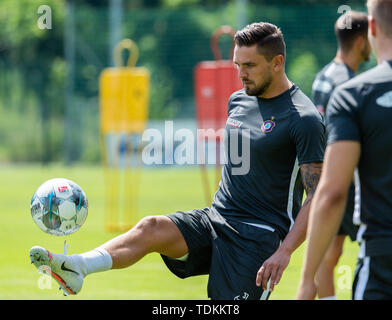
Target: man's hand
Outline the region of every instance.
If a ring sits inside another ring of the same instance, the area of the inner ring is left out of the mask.
[[[296,299],[299,300],[311,300],[315,299],[317,290],[317,288],[314,282],[314,281],[309,280],[311,281],[302,281],[298,289]]]
[[[270,277],[270,285],[269,289],[271,292],[274,288],[274,286],[278,284],[282,276],[283,272],[289,264],[290,258],[290,253],[281,247],[269,258],[265,261],[257,273],[256,281],[256,285],[258,286],[262,285],[263,289],[266,290],[268,289],[268,281]]]
[[[320,177],[322,167],[322,163],[308,163],[300,165],[302,180],[307,196],[297,217],[293,226],[280,246],[272,256],[263,263],[257,274],[256,281],[256,285],[258,286],[262,285],[263,289],[267,290],[269,277],[270,279],[270,286],[269,290],[272,291],[274,286],[278,284],[284,271],[289,264],[291,255],[300,245],[305,240],[308,216],[310,205]]]

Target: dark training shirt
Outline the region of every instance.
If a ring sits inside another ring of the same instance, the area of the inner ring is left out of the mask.
[[[338,87],[333,93],[327,109],[328,144],[345,140],[358,141],[361,145],[361,154],[357,169],[356,187],[359,192],[356,196],[356,210],[354,217],[358,218],[362,224],[359,233],[366,243],[366,255],[391,254],[392,242],[392,102],[392,61],[384,62]]]
[[[339,85],[347,81],[355,76],[355,74],[348,66],[343,63],[339,63],[332,61],[323,68],[316,76],[312,86],[312,100],[319,111],[323,115],[325,114],[329,99],[334,89]]]
[[[263,224],[276,229],[282,239],[286,236],[301,207],[304,190],[298,165],[314,162],[322,162],[325,148],[325,128],[321,116],[311,101],[297,86],[293,85],[290,89],[279,95],[270,99],[265,99],[253,96],[248,96],[243,89],[232,94],[229,100],[228,108],[228,119],[226,123],[226,141],[228,160],[223,167],[219,188],[214,197],[212,208],[216,210],[227,219],[250,223]],[[248,172],[236,172],[241,165],[234,161],[231,152],[238,145],[240,155],[246,158],[242,164],[248,161]]]
[[[355,73],[344,63],[339,63],[332,61],[317,74],[312,86],[312,100],[322,115],[325,115],[330,98],[335,88],[354,77]],[[342,222],[341,230],[342,230],[344,234],[349,234],[352,239],[356,236],[354,227],[351,225],[353,218],[353,213],[355,193],[355,187],[353,183],[350,185],[345,213],[345,218]]]

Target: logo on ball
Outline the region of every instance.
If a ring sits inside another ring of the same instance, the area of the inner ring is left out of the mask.
[[[34,194],[31,201],[31,214],[34,221],[41,230],[52,235],[59,236],[65,236],[74,233],[82,226],[86,219],[88,211],[88,203],[87,198],[83,190],[73,181],[61,178],[55,178],[47,181],[40,186]]]
[[[60,186],[59,188],[58,186],[58,191],[61,193],[67,191],[68,189],[68,187],[66,186]]]

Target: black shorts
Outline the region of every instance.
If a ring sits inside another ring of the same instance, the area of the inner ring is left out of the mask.
[[[208,287],[208,297],[214,300],[265,299],[269,298],[269,292],[264,292],[261,287],[256,286],[256,275],[263,262],[267,259],[276,251],[280,244],[280,240],[277,232],[235,221],[229,221],[210,208],[182,212],[177,212],[168,216],[178,227],[182,233],[188,246],[189,251],[186,260],[174,259],[161,255],[167,266],[175,275],[181,278],[205,274],[209,274]]]
[[[338,231],[338,235],[347,235],[350,237],[351,241],[355,241],[359,227],[355,225],[354,225],[353,221],[354,203],[355,190],[353,186],[351,186],[349,190],[348,198],[343,218],[341,224],[341,225]]]
[[[368,256],[358,259],[354,278],[352,296],[353,300],[392,300],[392,255],[379,255],[375,256]]]

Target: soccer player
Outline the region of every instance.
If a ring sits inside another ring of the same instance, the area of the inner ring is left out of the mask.
[[[370,59],[371,49],[367,36],[368,28],[367,14],[354,11],[348,11],[337,19],[334,28],[335,34],[338,44],[338,49],[335,58],[318,73],[312,87],[312,100],[322,115],[324,115],[328,102],[333,91],[336,87],[354,77],[361,63]],[[356,238],[358,227],[353,224],[354,198],[354,185],[352,184],[350,188],[348,199],[343,220],[339,230],[328,250],[317,272],[317,291],[319,299],[336,299],[335,295],[334,280],[334,270],[343,251],[343,245],[347,234],[353,242]]]
[[[297,295],[297,299],[313,299],[316,292],[314,277],[318,267],[326,251],[337,231],[342,218],[347,197],[347,191],[355,171],[356,199],[354,217],[359,219],[361,223],[357,238],[361,242],[353,286],[353,299],[392,299],[392,256],[391,252],[392,244],[392,110],[392,0],[368,0],[369,40],[377,58],[377,66],[338,87],[333,94],[327,110],[328,145],[326,151],[322,175],[311,208],[307,238],[307,247],[301,280]]]
[[[221,181],[212,203],[211,207],[184,212],[178,211],[172,214],[144,217],[134,228],[89,252],[77,255],[54,254],[41,247],[33,247],[30,251],[30,257],[36,268],[45,264],[50,267],[53,276],[67,293],[75,294],[80,291],[84,277],[93,272],[129,267],[147,254],[153,252],[159,252],[169,269],[181,278],[209,273],[208,296],[212,299],[267,299],[271,291],[279,281],[292,253],[305,239],[308,214],[312,197],[319,179],[325,146],[324,125],[321,116],[309,98],[305,96],[297,86],[290,82],[285,73],[285,44],[283,36],[279,28],[269,23],[254,23],[237,32],[235,36],[235,49],[233,58],[244,86],[243,90],[233,93],[228,102],[228,119],[226,123],[228,156],[232,149],[242,147],[242,156],[248,158],[249,164],[248,170],[241,170],[236,159],[229,159],[222,169]],[[304,188],[307,196],[301,209]]]

